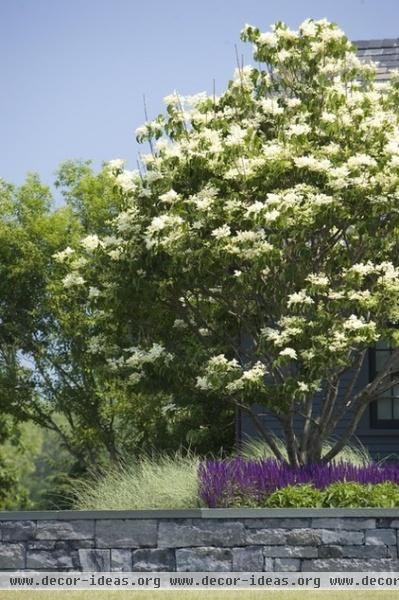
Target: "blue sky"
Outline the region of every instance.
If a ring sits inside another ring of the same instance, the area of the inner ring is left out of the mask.
[[[327,18],[338,23],[352,40],[399,36],[399,1],[394,0],[110,0],[0,0],[0,176],[19,185],[28,171],[37,171],[45,182],[51,184],[58,164],[65,159],[93,159],[96,165],[111,158],[126,158],[130,167],[135,167],[138,148],[133,133],[144,120],[142,95],[146,95],[150,119],[163,109],[162,98],[176,88],[183,95],[212,90],[212,80],[216,79],[216,92],[221,92],[235,67],[234,44],[238,42],[240,29],[247,22],[266,30],[277,20],[283,20],[295,29],[305,17]],[[251,47],[239,43],[247,64],[251,62]]]

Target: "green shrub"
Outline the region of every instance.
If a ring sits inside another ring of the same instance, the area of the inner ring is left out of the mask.
[[[313,485],[307,484],[290,486],[277,490],[270,495],[262,505],[268,507],[291,508],[319,507],[338,508],[356,508],[369,507],[388,508],[399,507],[399,485],[391,482],[375,484],[362,484],[354,482],[338,482],[330,485],[324,490],[318,490]],[[254,506],[253,498],[246,504],[242,498],[240,506]]]
[[[322,506],[323,496],[322,492],[310,484],[287,486],[287,487],[274,491],[265,501],[263,506],[277,508],[303,508],[310,507],[310,508]]]
[[[388,508],[399,507],[399,485],[391,482],[386,482],[371,486],[370,497],[370,502],[369,506],[374,507]]]
[[[354,482],[339,482],[329,485],[323,492],[323,506],[328,507],[351,508],[366,507],[370,505],[371,490],[373,486],[372,484],[362,484]]]
[[[332,484],[324,491],[323,506],[330,507],[349,507],[353,508],[366,507],[390,508],[399,506],[399,485],[392,482],[387,482],[376,484],[362,484],[350,482],[340,482]]]

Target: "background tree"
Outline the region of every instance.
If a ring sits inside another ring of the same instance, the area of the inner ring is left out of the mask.
[[[188,395],[193,406],[200,401],[200,393],[212,394],[219,406],[238,406],[253,417],[256,427],[278,457],[282,458],[270,432],[251,409],[254,402],[262,404],[278,418],[284,432],[290,463],[295,465],[332,459],[350,438],[367,406],[382,392],[397,383],[399,349],[376,379],[357,394],[352,393],[368,346],[381,338],[395,342],[397,335],[390,326],[398,317],[399,280],[398,259],[398,171],[399,165],[398,80],[386,85],[374,82],[374,67],[360,62],[353,46],[336,26],[324,20],[306,20],[296,33],[280,22],[268,34],[246,25],[241,37],[254,45],[258,67],[239,67],[225,92],[220,97],[201,95],[185,99],[176,94],[166,98],[167,113],[138,129],[138,140],[150,142],[151,153],[144,156],[140,172],[125,171],[122,160],[111,161],[107,168],[121,194],[120,210],[111,224],[112,234],[81,240],[83,251],[65,258],[64,286],[68,301],[99,318],[103,337],[97,358],[132,390],[152,390],[161,383],[162,392],[175,393],[176,388]],[[348,423],[328,454],[322,457],[322,445],[344,417]],[[320,409],[315,402],[315,392],[321,395]]]
[[[103,339],[117,339],[123,326],[92,310],[84,296],[76,295],[72,301],[67,291],[74,281],[71,277],[62,283],[59,276],[64,260],[74,261],[81,268],[85,260],[78,251],[87,252],[99,234],[113,247],[111,220],[120,212],[122,199],[107,168],[95,175],[89,162],[67,162],[60,167],[56,183],[66,203],[55,209],[51,193],[33,173],[20,188],[2,181],[0,189],[0,403],[2,414],[0,437],[0,466],[3,495],[0,499],[4,507],[30,507],[33,501],[36,507],[66,505],[66,475],[77,476],[108,464],[131,459],[134,454],[155,449],[174,451],[182,445],[204,450],[218,450],[223,443],[231,445],[230,424],[225,412],[212,401],[206,409],[187,403],[177,412],[170,395],[154,382],[152,389],[132,390],[120,376],[105,364],[101,347]],[[37,444],[30,445],[27,431],[31,431],[33,440],[37,438]],[[37,490],[37,479],[42,476],[47,479]],[[88,295],[96,298],[97,291],[93,286]],[[30,500],[26,494],[30,487]],[[79,243],[84,236],[87,242]]]

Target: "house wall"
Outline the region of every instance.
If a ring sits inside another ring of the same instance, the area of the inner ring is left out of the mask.
[[[399,460],[399,429],[374,429],[370,427],[370,411],[368,408],[360,421],[355,437],[352,441],[356,442],[356,438],[368,449],[373,458],[377,460],[384,459]],[[256,412],[264,423],[279,437],[283,437],[280,424],[276,418],[269,412],[259,405],[254,406]],[[241,414],[241,429],[242,441],[259,437],[252,420],[247,414]],[[353,393],[355,394],[369,382],[369,356],[367,355],[365,359],[355,387]],[[332,437],[337,437],[344,431],[349,419],[349,415],[343,415]],[[338,397],[337,406],[344,397],[346,387],[350,380],[350,373],[342,379]],[[315,402],[314,406],[316,415],[320,412],[321,404],[319,394],[315,396]],[[296,422],[296,430],[300,428],[301,419],[297,417]]]
[[[199,509],[182,511],[75,511],[16,513],[0,513],[0,570],[73,571],[248,571],[399,571],[398,545],[399,509]]]

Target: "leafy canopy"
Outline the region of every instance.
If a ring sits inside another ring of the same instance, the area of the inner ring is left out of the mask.
[[[104,323],[121,324],[116,335],[106,327],[91,342],[106,365],[136,390],[151,384],[156,373],[162,377],[165,389],[179,384],[183,364],[198,392],[212,393],[248,411],[256,400],[280,419],[287,441],[290,461],[294,464],[320,460],[323,440],[333,433],[342,414],[351,413],[345,436],[350,436],[367,405],[394,380],[389,369],[358,396],[349,387],[343,403],[334,393],[341,375],[362,363],[367,346],[382,338],[397,342],[397,333],[389,326],[399,318],[398,228],[399,222],[399,166],[398,79],[383,84],[375,80],[375,66],[362,62],[343,32],[327,21],[306,20],[296,33],[279,21],[267,34],[247,24],[241,38],[252,43],[257,66],[237,67],[232,81],[219,97],[200,94],[186,99],[175,93],[165,99],[166,112],[136,130],[139,141],[150,142],[151,153],[143,156],[141,171],[127,171],[122,160],[111,161],[106,167],[122,197],[122,208],[111,224],[112,234],[84,237],[79,248],[58,253],[57,259],[64,266],[63,285],[72,302],[77,297],[91,315]],[[342,438],[327,456],[332,459],[346,441]],[[321,410],[316,409],[313,395],[318,391],[322,397]],[[293,426],[294,417],[302,420],[299,432]],[[263,427],[264,437],[272,444],[269,432]]]

